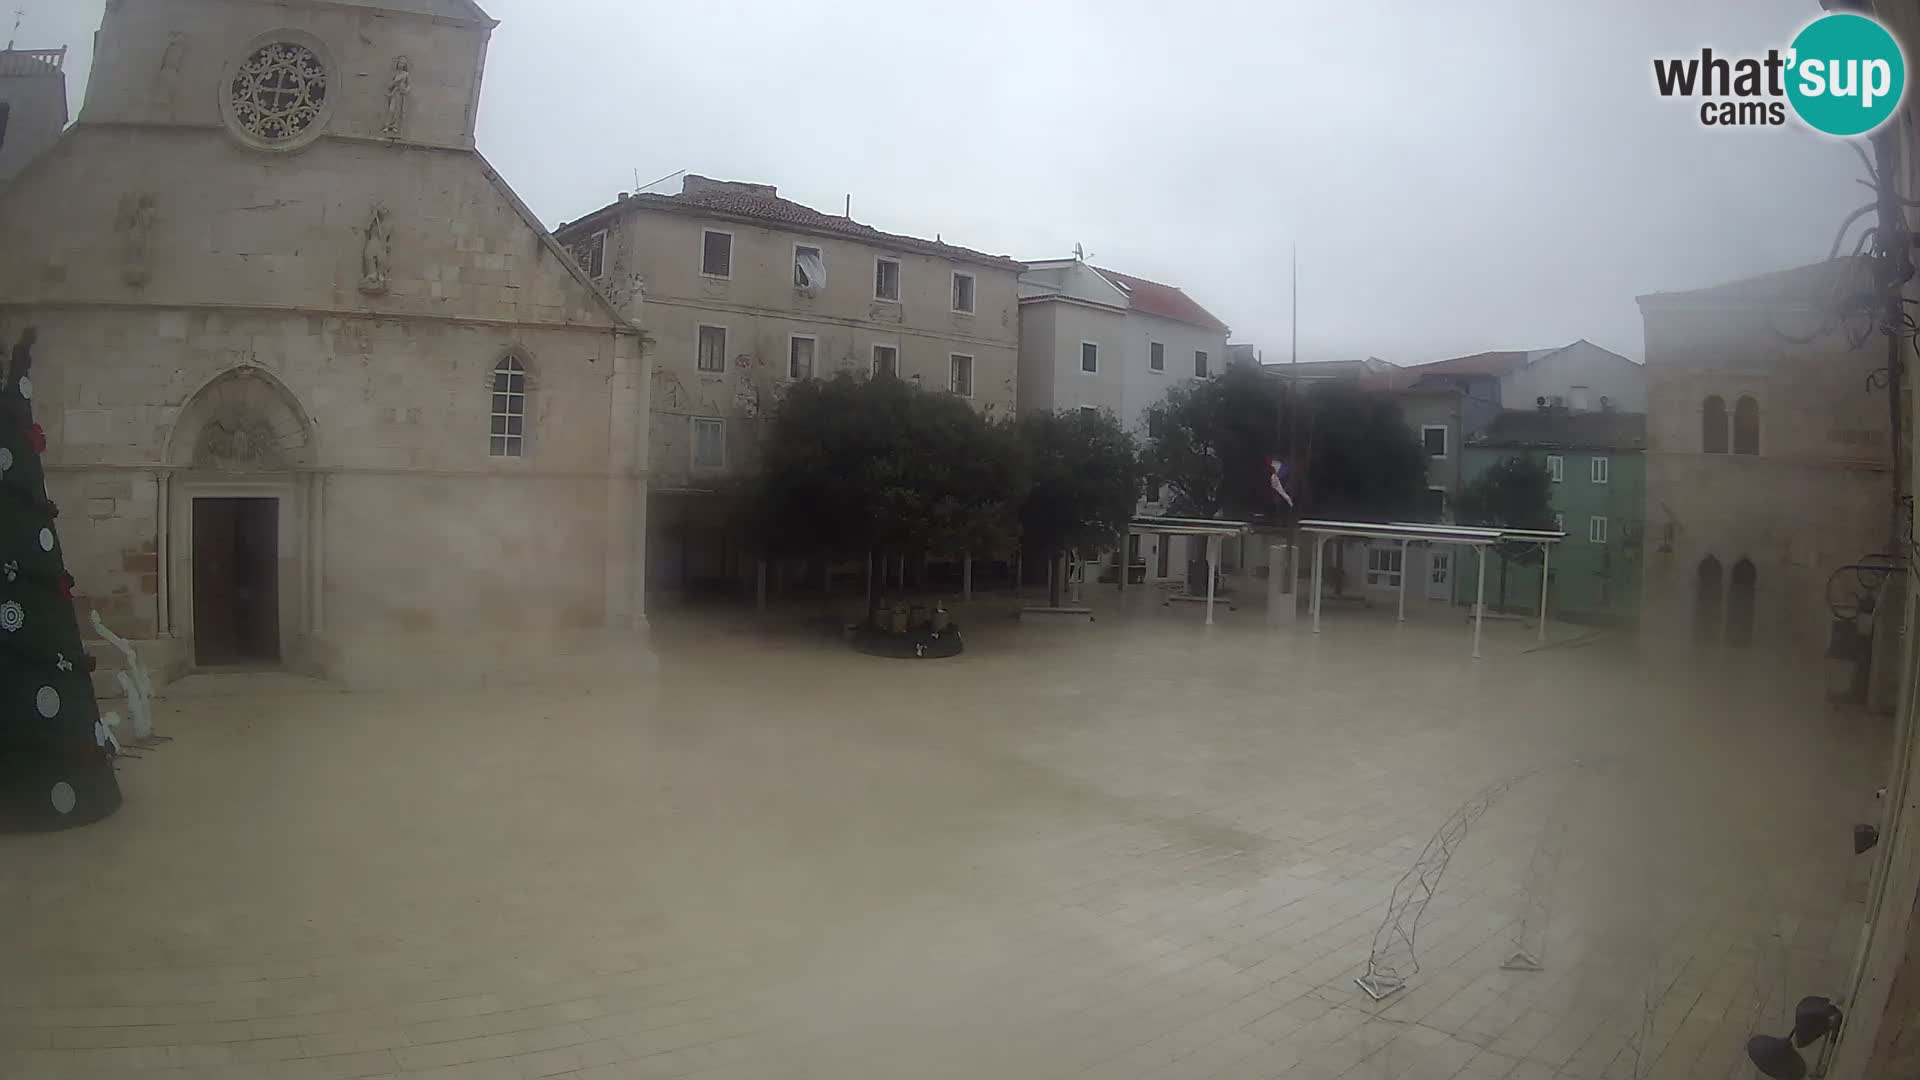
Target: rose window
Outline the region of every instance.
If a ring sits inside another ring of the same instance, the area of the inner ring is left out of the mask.
[[[276,42],[260,47],[235,71],[229,89],[229,107],[234,121],[248,134],[267,143],[281,143],[300,137],[321,115],[327,100],[328,78],[325,66],[315,51],[298,43]]]

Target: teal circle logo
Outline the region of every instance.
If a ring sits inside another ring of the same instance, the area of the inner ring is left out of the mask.
[[[1905,90],[1905,60],[1897,40],[1874,19],[1854,14],[1834,14],[1820,18],[1804,28],[1793,41],[1787,95],[1793,108],[1802,120],[1816,130],[1835,136],[1857,136],[1871,131],[1888,119],[1899,105]]]

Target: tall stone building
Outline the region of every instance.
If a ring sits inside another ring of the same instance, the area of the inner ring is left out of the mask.
[[[1842,259],[1709,288],[1639,297],[1646,328],[1648,395],[1643,633],[1659,637],[1775,649],[1813,664],[1823,655],[1834,616],[1829,586],[1845,595],[1855,589],[1835,572],[1870,555],[1889,556],[1892,502],[1888,404],[1875,372],[1886,364],[1884,338],[1873,336],[1859,348],[1849,347],[1845,321],[1832,318],[1836,299],[1872,289],[1869,272],[1860,260]]]
[[[468,0],[146,0],[108,4],[79,121],[0,193],[0,338],[37,326],[36,406],[48,434],[49,480],[83,611],[95,609],[161,673],[275,664],[366,685],[514,677],[640,626],[648,391],[637,327],[613,309],[473,146],[483,64],[494,22]]]
[[[18,174],[34,157],[51,144],[70,119],[64,68],[66,47],[47,50],[0,49],[0,184]]]
[[[887,232],[780,197],[776,186],[687,175],[678,194],[633,193],[555,230],[589,274],[648,328],[653,416],[649,457],[653,471],[651,570],[653,584],[665,589],[743,581],[750,571],[731,541],[729,491],[757,466],[759,437],[775,403],[793,381],[842,373],[890,374],[931,391],[955,394],[991,419],[1014,415],[1018,348],[1017,261],[951,244]]]

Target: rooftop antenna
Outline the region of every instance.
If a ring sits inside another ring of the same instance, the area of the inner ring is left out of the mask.
[[[1085,256],[1083,247],[1081,243],[1077,242],[1073,245],[1074,260],[1084,262]]]
[[[7,51],[12,51],[14,48],[19,28],[24,17],[24,8],[14,11],[15,18],[7,47]]]
[[[634,169],[636,183],[635,192],[638,193],[675,177],[685,175],[686,170],[677,170],[659,178],[645,185],[639,185],[638,180],[638,170]]]

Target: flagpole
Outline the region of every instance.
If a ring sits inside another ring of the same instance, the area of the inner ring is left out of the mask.
[[[1298,313],[1297,242],[1292,245],[1292,308],[1290,318],[1290,324],[1292,336],[1291,364],[1297,364],[1298,358],[1298,352],[1297,317]]]

